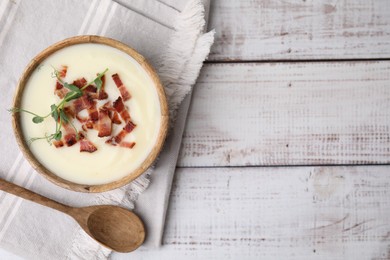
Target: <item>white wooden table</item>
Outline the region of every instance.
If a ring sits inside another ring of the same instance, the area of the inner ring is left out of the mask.
[[[390,259],[390,148],[390,0],[292,0],[258,1],[212,0],[209,28],[215,28],[217,32],[215,45],[196,85],[171,197],[163,246],[155,250],[140,249],[133,254],[134,259],[379,259]]]
[[[153,251],[138,251],[133,256],[139,259],[390,259],[390,165],[390,126],[390,0],[335,0],[319,1],[310,0],[260,1],[213,0],[211,8],[209,28],[216,28],[217,36],[211,54],[196,85],[171,198],[163,247]]]

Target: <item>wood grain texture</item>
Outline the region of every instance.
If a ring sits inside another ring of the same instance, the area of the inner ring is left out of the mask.
[[[385,61],[377,62],[332,62],[310,63],[257,63],[235,64],[209,64],[204,67],[194,91],[192,106],[190,110],[178,165],[183,167],[202,166],[292,165],[357,164],[382,164],[390,162],[390,62]]]
[[[388,219],[390,212],[390,175],[389,168],[384,166],[363,166],[361,167],[300,167],[280,168],[276,167],[214,168],[186,168],[178,169],[172,193],[163,246],[155,250],[141,248],[130,255],[135,259],[298,259],[390,259],[390,227]],[[129,259],[124,257],[115,259]]]
[[[274,1],[270,0],[260,1],[245,0],[241,1],[229,0],[213,0],[211,4],[211,8],[209,28],[216,28],[216,40],[211,52],[209,59],[214,61],[227,60],[286,60],[319,59],[380,58],[390,58],[390,2],[386,0],[367,1],[363,0],[327,0],[323,1],[301,0]]]

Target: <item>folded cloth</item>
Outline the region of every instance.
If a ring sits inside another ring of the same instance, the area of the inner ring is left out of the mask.
[[[3,72],[0,76],[0,123],[2,127],[0,138],[0,155],[2,159],[0,167],[0,177],[56,200],[72,206],[84,206],[98,204],[116,204],[132,209],[138,197],[136,211],[144,219],[148,232],[145,246],[159,246],[161,240],[171,182],[176,163],[190,98],[180,106],[176,117],[176,110],[185,96],[190,92],[204,60],[208,55],[213,39],[213,32],[204,34],[204,4],[199,0],[189,0],[181,11],[160,1],[148,0],[144,1],[80,0],[57,1],[47,0],[34,1],[2,0],[0,4],[0,66]],[[12,105],[12,99],[17,82],[25,66],[36,54],[49,45],[68,37],[83,34],[94,34],[107,36],[121,41],[133,47],[146,57],[157,70],[166,90],[171,116],[179,120],[172,122],[172,130],[166,144],[156,165],[130,184],[115,190],[98,194],[82,194],[60,188],[49,182],[34,171],[20,153],[13,136],[11,124],[11,116],[7,111]],[[28,259],[107,259],[112,252],[101,246],[85,234],[72,219],[60,213],[5,193],[0,191],[0,247]],[[146,192],[142,193],[147,187],[151,179],[153,183]]]

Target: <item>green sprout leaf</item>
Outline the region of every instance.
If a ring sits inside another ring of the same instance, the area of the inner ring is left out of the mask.
[[[58,116],[57,106],[54,104],[52,104],[51,107],[51,112],[52,110],[51,114],[55,121],[58,121],[59,115]]]
[[[64,123],[68,123],[69,122],[69,118],[68,117],[65,113],[63,109],[60,109],[60,117],[61,119]]]
[[[40,116],[36,116],[32,118],[32,121],[36,124],[40,123],[44,121],[44,118]]]
[[[78,98],[82,96],[82,92],[79,90],[81,92],[76,92],[72,91],[67,93],[64,98],[65,103],[66,102],[69,102],[70,101]]]
[[[100,91],[101,88],[103,83],[101,79],[102,78],[96,78],[94,81],[94,82],[96,86],[98,91]]]
[[[72,91],[81,93],[81,91],[76,85],[70,84],[69,84],[65,82],[63,86],[67,88]]]
[[[61,140],[62,136],[62,132],[61,131],[57,131],[59,132],[54,133],[53,138],[54,136],[54,139],[58,141]]]

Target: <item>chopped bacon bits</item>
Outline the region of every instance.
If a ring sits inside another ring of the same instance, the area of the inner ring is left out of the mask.
[[[90,120],[93,122],[94,122],[98,121],[99,117],[99,115],[98,111],[96,107],[96,102],[94,101],[93,100],[92,105],[87,108]]]
[[[61,78],[65,78],[67,73],[68,66],[64,65],[62,65],[61,69],[58,74],[59,77]]]
[[[90,120],[86,122],[85,125],[88,129],[93,129],[94,127],[94,123]]]
[[[101,78],[102,84],[99,90],[94,84],[86,86],[87,81],[84,77],[74,80],[72,84],[79,88],[83,88],[81,97],[70,101],[63,109],[63,110],[70,120],[76,120],[80,123],[82,131],[77,133],[75,128],[68,122],[61,122],[64,129],[62,139],[52,141],[53,145],[57,148],[65,146],[72,146],[78,142],[80,145],[80,152],[85,152],[92,153],[98,150],[95,144],[88,140],[86,133],[91,129],[98,130],[98,137],[108,137],[105,142],[111,145],[132,149],[136,144],[135,142],[125,141],[126,136],[134,130],[136,124],[132,122],[130,114],[124,102],[130,99],[131,95],[121,80],[118,74],[113,74],[112,78],[119,91],[120,95],[113,103],[110,100],[102,105],[100,100],[108,99],[108,95],[105,89],[106,79],[104,75]],[[64,87],[60,79],[55,83],[54,94],[63,99],[70,90]],[[65,78],[67,73],[68,67],[64,65],[58,73],[58,78]],[[113,124],[124,127],[114,136]],[[80,114],[84,109],[88,114]]]
[[[109,116],[109,111],[107,108],[103,107],[101,107],[100,109],[99,107],[98,126],[98,136],[100,137],[111,136],[112,126],[111,120]]]
[[[122,147],[130,148],[130,149],[134,147],[136,143],[134,142],[121,142],[119,145]]]
[[[114,101],[113,106],[115,110],[119,113],[122,118],[126,123],[130,121],[131,119],[130,115],[126,108],[125,107],[121,97],[118,97],[117,100]]]
[[[74,81],[73,80],[73,85],[77,86],[78,88],[82,88],[87,82],[88,81],[84,78],[79,78],[81,79],[78,79]]]
[[[132,122],[131,121],[127,122],[127,123],[123,129],[124,130],[128,133],[129,133],[137,126]]]
[[[83,117],[79,115],[77,115],[76,118],[80,123],[84,123],[88,121],[90,119],[87,117]]]
[[[72,118],[76,117],[75,116],[75,114],[72,108],[73,107],[67,106],[65,107],[64,108],[64,112],[69,116]]]
[[[117,87],[118,88],[123,99],[125,101],[129,100],[131,97],[131,96],[126,87],[127,86],[124,86],[118,74],[117,73],[112,75],[112,79],[113,79]]]
[[[94,104],[94,102],[92,98],[89,94],[85,94],[79,98],[74,100],[71,105],[71,109],[73,113],[77,115],[80,112],[85,109],[87,109],[91,108]]]
[[[91,85],[88,85],[84,90],[84,92],[96,93],[97,92],[97,88]]]
[[[59,98],[64,98],[65,96],[69,91],[69,89],[63,87],[63,85],[59,82],[57,80],[54,92]]]
[[[120,121],[119,114],[115,111],[111,113],[112,115],[111,117],[112,123],[117,124],[121,124],[121,119]]]
[[[95,145],[90,141],[86,139],[82,139],[80,142],[80,152],[87,152],[92,153],[96,151],[97,149]]]
[[[79,140],[83,140],[85,137],[84,133],[81,131],[77,134],[79,134]]]
[[[121,143],[124,138],[125,138],[128,133],[127,131],[123,129],[123,130],[120,131],[119,134],[114,137],[115,144],[116,143],[118,144]]]
[[[108,98],[108,94],[105,91],[105,76],[104,74],[101,78],[102,82],[102,85],[99,91],[98,90],[98,94],[97,98],[100,100],[103,100]]]
[[[68,123],[63,122],[62,124],[64,128],[65,134],[64,139],[65,143],[67,146],[71,146],[77,143],[77,134],[74,128]]]
[[[62,140],[56,141],[58,140],[56,140],[52,141],[52,142],[56,148],[63,147],[64,145],[63,141]]]
[[[134,145],[131,147],[122,140],[131,132],[132,132],[136,125],[130,121],[124,126],[124,127],[117,135],[110,138],[105,142],[107,143],[115,146],[119,144],[119,145],[123,147],[132,148]],[[124,143],[127,145],[122,145],[122,143]]]
[[[104,91],[100,91],[99,90],[97,99],[102,100],[103,100],[108,98],[108,94]]]
[[[70,133],[72,134],[69,134],[65,135],[64,140],[65,138],[65,142],[67,146],[71,146],[75,144],[76,142],[77,144],[77,141],[76,134]]]

